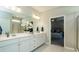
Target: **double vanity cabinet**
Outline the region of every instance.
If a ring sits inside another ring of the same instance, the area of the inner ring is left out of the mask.
[[[47,37],[45,33],[38,33],[34,34],[27,34],[17,35],[14,37],[8,38],[4,40],[0,40],[0,52],[28,52],[32,51],[38,47],[45,43],[46,39],[46,37]]]

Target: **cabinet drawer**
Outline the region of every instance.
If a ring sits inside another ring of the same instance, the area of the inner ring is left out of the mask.
[[[33,37],[27,36],[29,37],[24,37],[20,38],[20,41],[28,40],[31,39],[32,41]]]
[[[16,43],[15,43],[2,47],[0,47],[0,52],[18,52],[18,44]]]
[[[18,39],[10,39],[12,40],[0,41],[0,47],[6,46],[17,42],[18,44]]]

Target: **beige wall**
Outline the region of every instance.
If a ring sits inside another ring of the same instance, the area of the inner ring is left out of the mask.
[[[41,14],[41,19],[40,20],[43,25],[45,29],[46,34],[47,32],[48,38],[47,43],[51,44],[50,43],[51,41],[50,36],[51,38],[50,31],[51,27],[50,22],[50,18],[54,17],[63,16],[65,17],[64,22],[64,32],[65,36],[64,39],[64,43],[65,47],[74,48],[77,46],[75,45],[76,43],[75,44],[76,38],[76,34],[75,21],[75,17],[74,17],[77,12],[78,14],[79,10],[79,7],[57,7],[59,8],[49,10],[42,13]]]
[[[36,19],[32,17],[34,24],[33,22],[33,26],[34,30],[33,28],[34,32],[38,32],[36,30],[37,27],[40,27],[40,19]],[[40,13],[34,9],[32,9],[32,16],[35,15],[40,17]]]

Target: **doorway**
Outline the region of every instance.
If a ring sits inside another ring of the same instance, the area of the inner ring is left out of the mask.
[[[59,45],[60,46],[64,46],[64,16],[60,16],[62,17],[51,18],[51,44]]]

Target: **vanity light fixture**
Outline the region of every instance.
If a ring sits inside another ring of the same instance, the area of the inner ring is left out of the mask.
[[[25,26],[25,24],[21,24],[21,26]]]
[[[12,22],[15,22],[20,23],[20,20],[17,20],[13,19]]]
[[[33,14],[33,18],[38,19],[40,19],[40,17],[36,15]]]
[[[17,7],[15,6],[4,6],[5,8],[15,11]]]
[[[19,8],[15,6],[10,9],[17,12],[21,12],[21,8]]]

